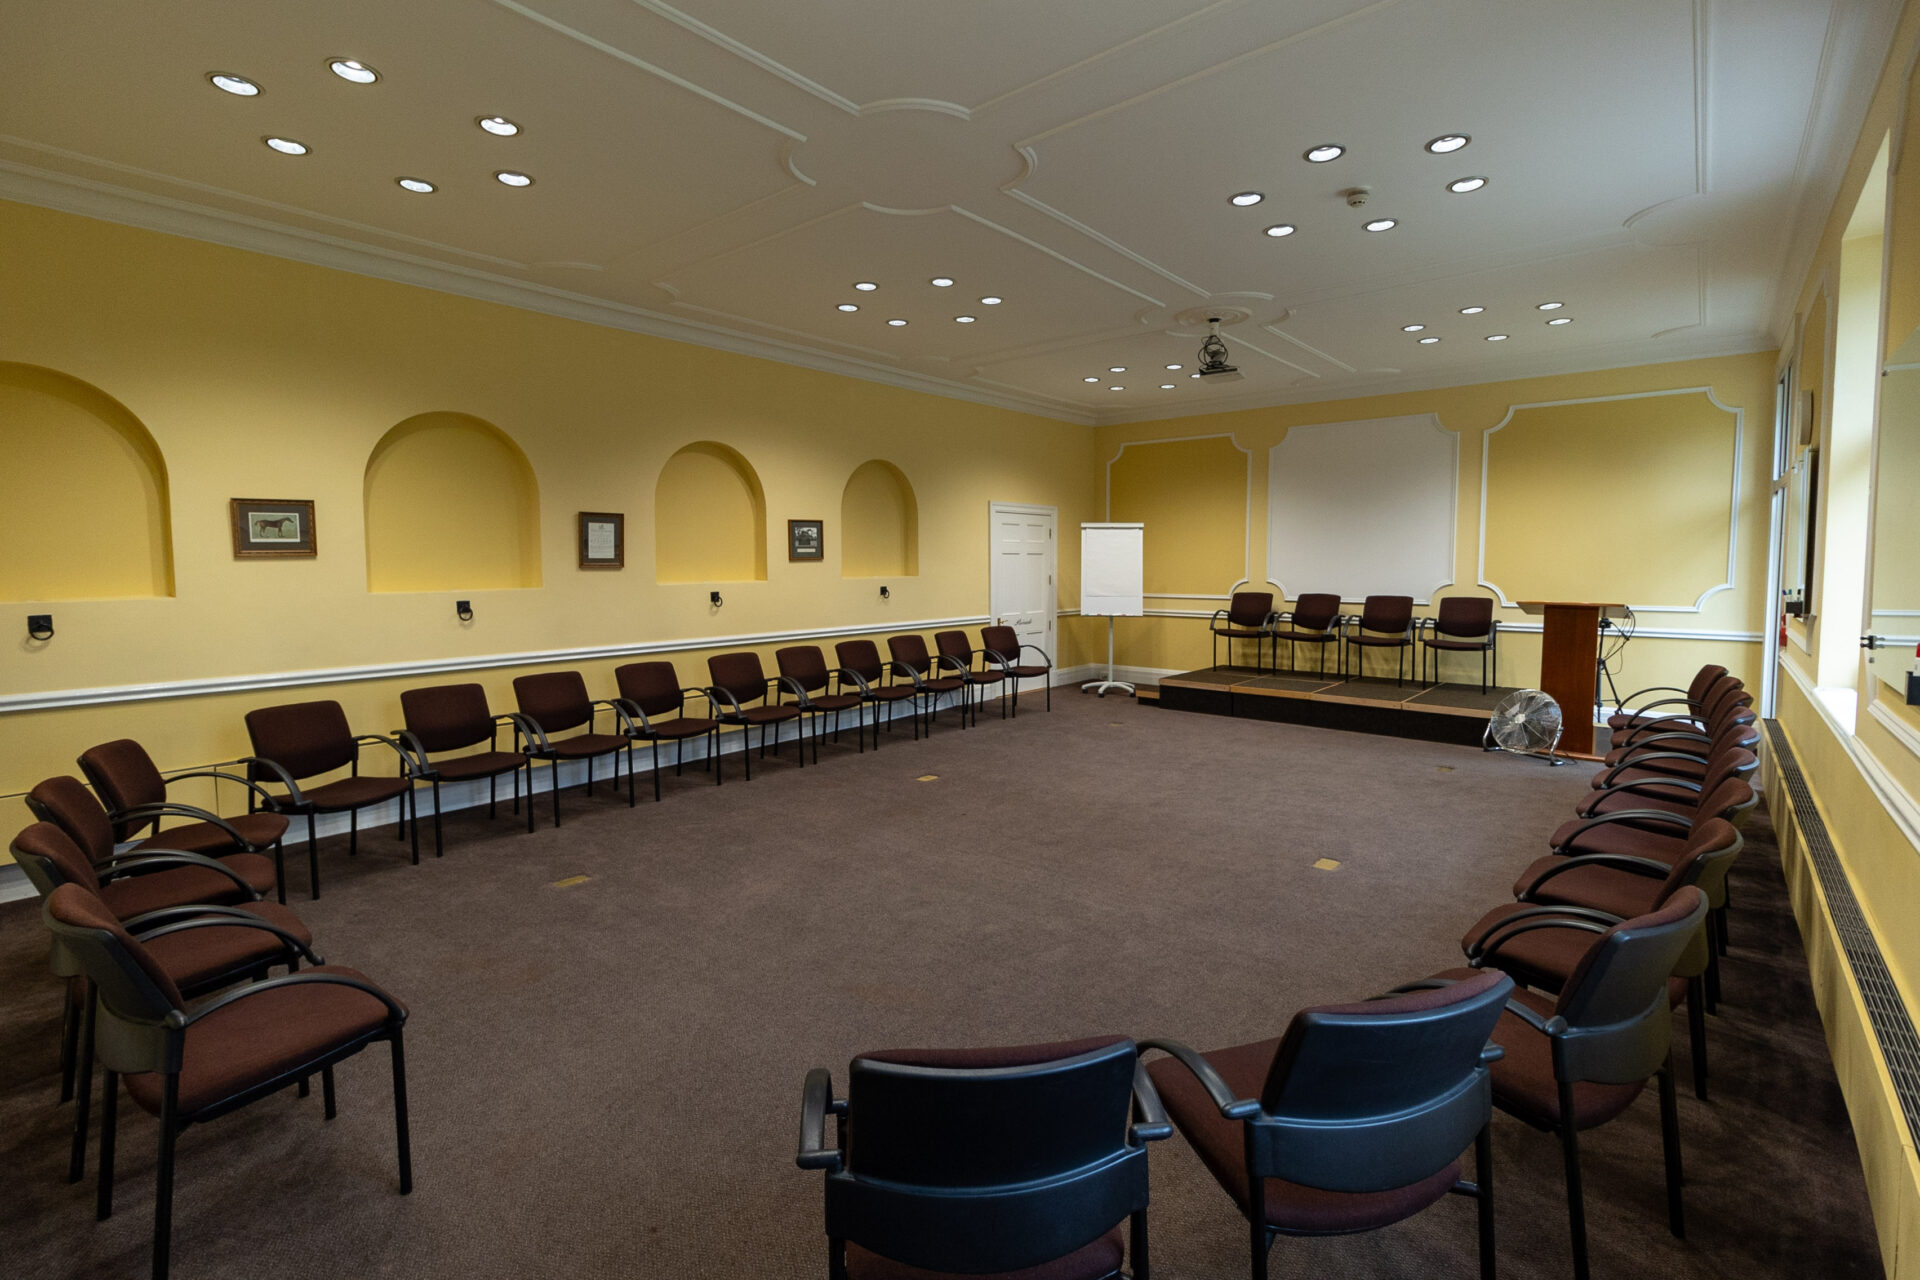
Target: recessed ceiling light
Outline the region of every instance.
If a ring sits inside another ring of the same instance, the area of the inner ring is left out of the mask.
[[[1509,335],[1502,333],[1487,335],[1485,340],[1491,342],[1496,342],[1508,340]]]
[[[520,130],[520,125],[502,116],[495,115],[478,118],[476,122],[481,129],[496,136],[506,137],[516,135]]]
[[[370,84],[379,79],[378,73],[368,65],[353,59],[336,58],[329,61],[329,65],[334,74],[347,81],[358,84]]]
[[[1092,376],[1083,378],[1083,382],[1091,384],[1096,384],[1101,380],[1096,377],[1090,377]]]
[[[1364,229],[1369,232],[1379,232],[1391,229],[1397,225],[1396,219],[1383,218],[1370,221],[1364,224]]]
[[[436,188],[432,183],[420,179],[408,177],[403,177],[396,180],[398,185],[408,192],[425,194],[434,192]]]
[[[1201,375],[1197,372],[1194,372],[1189,375],[1190,378],[1198,379]]]
[[[988,295],[979,299],[982,305],[1000,305],[1004,299],[997,296]]]
[[[1470,135],[1458,134],[1447,134],[1434,138],[1425,145],[1425,149],[1434,154],[1448,154],[1459,150],[1468,145],[1471,140]]]
[[[1427,345],[1436,344],[1442,340],[1436,336],[1429,336],[1418,339],[1418,342],[1423,345]]]
[[[976,317],[969,315],[955,316],[955,322],[962,324],[970,324],[976,322]]]
[[[246,78],[228,73],[209,73],[207,78],[216,87],[234,96],[249,97],[260,95],[261,90],[257,84]]]
[[[843,303],[837,305],[837,310],[844,313],[851,313],[856,312],[860,309],[856,304],[848,303]]]
[[[879,288],[875,282],[855,282],[852,287],[859,291],[870,292]]]
[[[1557,317],[1547,321],[1548,326],[1561,326],[1569,324],[1573,322],[1572,317]]]
[[[1176,389],[1176,384],[1160,384],[1160,389]]]
[[[1277,238],[1288,236],[1294,233],[1296,229],[1295,225],[1282,223],[1267,227],[1264,232],[1267,236]]]
[[[1484,312],[1485,307],[1476,305],[1474,306],[1464,307],[1460,309],[1460,314],[1465,315],[1476,315]]]
[[[1480,176],[1472,176],[1453,181],[1448,184],[1448,190],[1453,193],[1464,194],[1476,191],[1487,185],[1487,178]]]
[[[1108,387],[1110,391],[1123,391],[1125,388],[1119,385],[1112,385]]]
[[[1123,366],[1113,366],[1108,368],[1110,373],[1121,373],[1127,371],[1127,367]]]
[[[511,187],[522,188],[532,185],[533,179],[528,175],[515,171],[497,171],[494,176],[500,182]]]
[[[888,325],[894,327],[905,327],[908,323],[907,319],[898,318],[894,318],[887,321]]]
[[[1402,331],[1410,333],[1422,331],[1426,326],[1418,323],[1402,326]]]
[[[1256,205],[1265,198],[1261,192],[1246,191],[1230,196],[1230,203],[1236,206],[1245,207]]]
[[[1170,371],[1176,371],[1181,369],[1184,365],[1177,363],[1173,363],[1163,366]]]
[[[1323,144],[1313,147],[1304,153],[1304,158],[1311,163],[1323,163],[1336,159],[1344,153],[1344,146],[1336,144]]]
[[[1549,311],[1561,309],[1565,304],[1560,301],[1548,301],[1537,305],[1537,309],[1543,311]]]
[[[955,283],[952,278],[941,276],[931,278],[930,283],[936,287],[950,287]]]
[[[308,154],[310,149],[304,144],[292,139],[277,137],[268,137],[263,140],[267,146],[279,153],[292,156],[300,156]]]

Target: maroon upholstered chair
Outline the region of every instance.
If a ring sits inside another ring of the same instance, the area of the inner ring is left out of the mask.
[[[363,974],[349,968],[327,965],[244,985],[189,1008],[181,988],[142,942],[85,892],[71,885],[56,888],[44,903],[43,916],[60,952],[88,977],[98,994],[96,1051],[105,1070],[96,1216],[111,1216],[118,1097],[122,1080],[135,1103],[160,1120],[152,1275],[164,1280],[169,1271],[175,1151],[179,1133],[193,1123],[209,1121],[320,1073],[327,1120],[335,1115],[334,1065],[381,1039],[390,1043],[401,1194],[412,1190],[401,1028],[408,1010]]]
[[[188,770],[166,779],[142,746],[131,739],[122,739],[94,746],[81,754],[77,762],[112,819],[116,841],[126,842],[143,830],[151,830],[153,839],[166,848],[215,855],[234,852],[272,853],[280,902],[285,902],[283,837],[289,822],[283,814],[265,811],[223,817],[196,807],[166,800],[167,787],[194,778],[231,782],[262,798],[266,794],[251,779],[216,768]],[[163,819],[186,817],[187,822],[160,830]]]
[[[1725,726],[1742,712],[1751,712],[1753,698],[1737,677],[1723,676],[1709,689],[1698,713],[1662,717],[1642,716],[1632,725],[1610,730],[1610,748],[1636,747],[1650,739],[1676,733],[1710,733]]]
[[[965,667],[957,659],[929,653],[923,637],[911,633],[889,637],[887,641],[893,671],[912,680],[920,709],[930,734],[941,694],[957,694],[956,701],[961,710],[961,723],[963,730],[967,725]]]
[[[593,795],[595,758],[614,755],[614,782],[617,788],[619,753],[625,751],[629,807],[635,804],[631,723],[618,701],[590,699],[583,677],[575,670],[516,677],[513,683],[522,727],[518,743],[531,758],[549,761],[555,827],[560,826],[560,768],[565,761],[585,760],[587,796]],[[616,733],[601,733],[594,730],[595,713],[601,708],[610,711],[616,723]],[[578,727],[584,731],[569,737],[555,736]]]
[[[1737,747],[1725,748],[1709,762],[1704,776],[1698,780],[1650,772],[1630,780],[1607,782],[1608,774],[1620,773],[1622,777],[1634,771],[1628,766],[1602,770],[1597,780],[1599,787],[1575,807],[1576,816],[1587,818],[1619,813],[1655,811],[1692,817],[1700,808],[1703,798],[1729,780],[1746,780],[1756,770],[1758,761],[1753,752]]]
[[[765,757],[769,727],[773,732],[776,759],[778,754],[779,725],[792,720],[796,725],[798,759],[803,768],[806,762],[803,713],[797,705],[779,701],[780,691],[795,692],[797,687],[787,684],[783,677],[767,677],[758,654],[748,651],[710,656],[708,662],[712,684],[707,691],[719,721],[742,726],[745,776],[751,781],[751,731],[756,724],[760,729],[760,752]]]
[[[1482,661],[1481,692],[1485,692],[1489,683],[1489,663],[1492,667],[1492,682],[1497,684],[1497,621],[1493,616],[1493,601],[1482,597],[1446,597],[1439,602],[1437,617],[1421,620],[1418,634],[1421,641],[1421,683],[1438,683],[1440,655],[1444,652],[1479,652]],[[1433,679],[1428,681],[1426,669],[1430,660]]]
[[[27,806],[37,819],[58,826],[89,863],[96,883],[88,886],[99,890],[111,909],[124,916],[190,903],[236,904],[256,902],[276,885],[273,864],[261,854],[241,853],[214,856],[166,849],[163,843],[148,840],[122,853],[116,853],[111,820],[97,799],[77,779],[62,775],[41,781],[25,795]]]
[[[1297,671],[1295,645],[1308,644],[1317,646],[1320,655],[1318,669],[1321,674],[1325,673],[1326,647],[1339,641],[1343,619],[1340,612],[1341,598],[1335,593],[1305,593],[1297,599],[1294,609],[1277,613],[1273,632],[1276,669],[1278,644],[1283,640],[1289,645],[1289,671]]]
[[[821,716],[832,715],[833,739],[837,744],[842,712],[855,710],[858,751],[864,752],[863,712],[866,700],[859,692],[849,692],[839,672],[828,669],[822,649],[817,646],[791,646],[776,650],[776,663],[780,674],[789,689],[798,686],[797,703],[803,713],[814,717],[814,755],[817,763]]]
[[[1219,642],[1223,637],[1227,640],[1228,666],[1232,665],[1232,647],[1234,639],[1253,639],[1256,643],[1256,670],[1265,670],[1263,646],[1273,635],[1278,616],[1273,609],[1273,594],[1269,592],[1233,592],[1227,609],[1215,611],[1210,621],[1213,650],[1213,667],[1218,667]],[[1277,666],[1277,641],[1274,661]]]
[[[996,653],[986,650],[978,651],[979,665],[975,666],[976,653],[964,631],[955,629],[936,632],[934,638],[938,653],[944,658],[951,659],[959,665],[954,669],[960,671],[975,724],[979,706],[991,690],[999,689],[1001,701],[1001,717],[1006,719],[1006,661]]]
[[[1716,664],[1706,664],[1696,673],[1687,689],[1663,686],[1639,690],[1622,700],[1619,710],[1608,718],[1609,728],[1617,732],[1634,728],[1644,720],[1663,718],[1673,714],[1685,714],[1697,717],[1703,715],[1706,696],[1717,680],[1728,674],[1727,668]],[[1681,696],[1672,698],[1649,697],[1661,694],[1675,694]]]
[[[1720,751],[1736,747],[1752,751],[1758,747],[1760,737],[1756,717],[1750,705],[1731,705],[1707,726],[1646,733],[1629,729],[1620,744],[1613,746],[1603,760],[1609,769],[1622,766],[1695,778],[1704,777],[1706,762]]]
[[[983,650],[997,656],[1011,688],[1014,715],[1017,719],[1020,681],[1024,679],[1041,679],[1046,690],[1047,708],[1050,712],[1052,658],[1038,646],[1021,644],[1016,628],[1008,626],[988,626],[981,631]],[[1023,664],[1020,660],[1027,653],[1037,654],[1040,662]]]
[[[1478,1200],[1481,1276],[1491,1280],[1494,1264],[1489,1068],[1501,1051],[1487,1042],[1514,984],[1503,973],[1487,972],[1459,982],[1365,1002],[1309,1008],[1296,1014],[1281,1037],[1201,1055],[1174,1041],[1144,1040],[1140,1048],[1171,1053],[1147,1070],[1171,1117],[1248,1222],[1253,1280],[1265,1280],[1275,1237],[1344,1234],[1375,1229],[1403,1220],[1456,1192]],[[1464,1182],[1460,1153],[1471,1145],[1477,1154],[1474,1179]]]
[[[707,740],[706,768],[714,774],[716,785],[722,784],[718,743],[719,721],[712,716],[712,704],[707,690],[680,686],[675,667],[669,660],[626,664],[614,671],[622,705],[630,721],[630,734],[637,740],[651,743],[653,761],[653,781],[656,803],[661,799],[659,745],[664,740],[676,743],[675,772],[681,777],[686,741],[704,736]],[[709,699],[707,717],[685,716],[685,699],[689,694]]]
[[[512,774],[514,813],[521,809],[521,772],[526,773],[528,833],[535,829],[531,798],[532,760],[522,751],[499,751],[497,732],[504,725],[523,737],[531,737],[519,716],[492,714],[484,688],[477,682],[404,690],[400,698],[406,727],[393,735],[415,755],[415,776],[432,784],[435,856],[443,856],[440,783],[484,780],[488,782],[488,819],[494,819],[497,809],[497,778],[503,774]],[[433,760],[435,754],[466,750],[484,743],[486,750]]]
[[[900,701],[913,702],[918,694],[913,671],[892,663],[883,664],[874,641],[861,639],[838,642],[835,647],[843,690],[847,680],[851,679],[863,698],[874,710],[876,751],[879,744],[879,729],[882,719],[891,733],[893,719],[892,707]],[[910,714],[915,740],[919,738],[919,718]],[[893,677],[903,672],[911,681],[906,684],[892,683]]]
[[[285,794],[264,793],[274,811],[306,815],[311,899],[320,897],[316,824],[317,814],[346,812],[349,816],[349,856],[356,856],[359,811],[391,800],[398,802],[398,837],[412,833],[412,863],[418,865],[418,822],[410,824],[407,803],[413,792],[410,756],[394,738],[373,734],[354,735],[338,702],[329,700],[260,708],[247,712],[245,719],[254,754],[244,759],[251,781],[280,784]],[[391,748],[399,758],[399,775],[391,778],[360,775],[360,747],[374,743]],[[344,769],[351,771],[347,778],[302,788],[298,781]],[[250,793],[249,805],[252,809],[258,797]]]
[[[1348,680],[1364,675],[1364,653],[1370,649],[1393,648],[1396,652],[1396,684],[1402,683],[1402,669],[1414,639],[1413,602],[1411,596],[1366,596],[1361,614],[1349,618],[1344,640],[1342,661],[1343,673]]]

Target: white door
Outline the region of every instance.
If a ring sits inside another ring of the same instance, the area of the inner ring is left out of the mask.
[[[1056,634],[1057,508],[994,502],[991,506],[990,605],[995,624],[1014,627],[1022,644],[1038,646],[1051,660],[1057,657]]]

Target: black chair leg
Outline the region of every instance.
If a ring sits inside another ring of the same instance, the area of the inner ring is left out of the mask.
[[[316,815],[310,811],[307,815],[308,834],[307,841],[309,860],[310,886],[310,900],[317,900],[320,896],[320,882],[318,869],[317,852]]]
[[[653,786],[656,803],[661,801],[660,765],[658,754],[658,739],[654,739],[651,745],[653,769]],[[680,739],[678,746],[681,757],[684,753],[684,739]],[[680,761],[676,759],[676,776],[680,776]]]
[[[69,982],[63,1011],[61,1053],[62,1084],[60,1102],[64,1104],[73,1100],[77,1059],[79,1028],[82,1012],[71,982]]]
[[[1572,1248],[1575,1280],[1590,1280],[1590,1270],[1577,1138],[1571,1119],[1574,1114],[1573,1092],[1570,1083],[1562,1082],[1558,1085],[1561,1121],[1559,1134],[1563,1148],[1568,1207],[1569,1228]]]
[[[328,1066],[321,1069],[323,1101],[323,1115],[325,1120],[330,1121],[337,1117],[335,1080],[332,1067]]]
[[[408,791],[399,798],[401,810],[409,817],[408,825],[411,836],[411,864],[417,866],[419,862],[419,833],[417,808],[418,788],[410,785]]]
[[[1127,1258],[1133,1280],[1150,1280],[1150,1262],[1146,1212],[1143,1208],[1130,1216]]]
[[[350,830],[349,857],[357,857],[357,809],[350,809],[349,814]]]
[[[440,788],[437,776],[432,782],[435,858],[444,857]],[[493,818],[495,810],[494,800],[495,778],[489,776],[489,819]]]
[[[119,1074],[108,1070],[103,1077],[101,1130],[96,1208],[96,1220],[105,1221],[111,1216],[112,1207],[117,1118],[117,1100],[119,1088]]]
[[[68,1183],[80,1182],[84,1175],[85,1146],[90,1120],[97,992],[89,978],[83,988],[76,1077],[74,1129],[68,1176]]]
[[[286,888],[284,842],[284,838],[276,838],[272,846],[276,875],[276,892],[279,905],[286,905]]]
[[[1658,1074],[1660,1093],[1662,1133],[1670,1227],[1670,1231],[1675,1237],[1684,1239],[1683,1173],[1678,1124],[1676,1092],[1671,1052]]]
[[[1491,1125],[1483,1127],[1476,1139],[1476,1171],[1479,1259],[1482,1280],[1495,1280],[1495,1225],[1493,1195],[1493,1167],[1491,1147]]]
[[[1707,1076],[1707,1053],[1705,1016],[1705,983],[1702,977],[1696,976],[1688,979],[1687,997],[1690,1051],[1693,1065],[1694,1090],[1697,1100],[1708,1101]]]
[[[397,1150],[400,1180],[400,1194],[405,1195],[412,1191],[412,1171],[402,1032],[399,1027],[394,1027],[390,1040]]]
[[[552,794],[552,800],[554,824],[557,829],[561,824],[560,801],[561,781],[560,777],[561,761],[556,757],[551,761],[550,774],[550,786]]]
[[[153,1280],[165,1280],[169,1269],[171,1230],[171,1210],[177,1137],[178,1074],[168,1073],[165,1079],[159,1123],[159,1149],[156,1176],[156,1191],[152,1270]]]

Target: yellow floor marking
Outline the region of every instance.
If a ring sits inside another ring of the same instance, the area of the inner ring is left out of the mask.
[[[1315,861],[1312,865],[1315,869],[1330,871],[1338,869],[1342,865],[1340,861],[1323,857]]]
[[[930,782],[938,779],[938,775],[929,774],[919,776],[916,780],[923,782]]]
[[[573,887],[587,882],[592,878],[584,874],[580,874],[563,878],[554,882],[551,887],[560,888]]]

